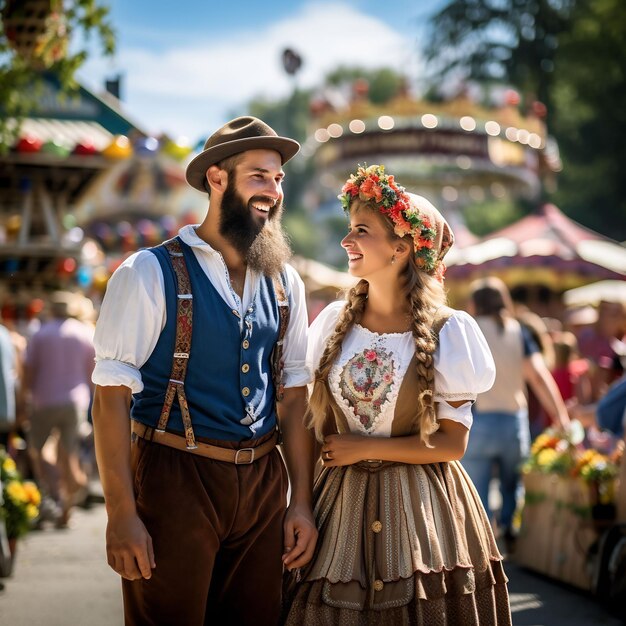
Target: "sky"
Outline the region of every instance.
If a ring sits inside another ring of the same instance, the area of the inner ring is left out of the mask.
[[[340,1],[290,0],[240,0],[220,1],[182,0],[158,3],[153,0],[109,0],[112,23],[117,35],[117,51],[113,58],[103,57],[97,45],[92,45],[90,58],[78,73],[79,80],[94,91],[102,91],[106,79],[120,74],[122,78],[121,95],[124,112],[141,128],[154,135],[167,134],[175,139],[186,138],[193,146],[235,115],[246,114],[246,104],[253,98],[261,97],[272,100],[287,96],[295,87],[306,88],[319,86],[328,72],[341,65],[370,68],[389,67],[405,74],[412,80],[418,80],[422,66],[419,45],[428,17],[444,0],[344,0]],[[282,51],[288,47],[296,50],[303,59],[302,67],[295,78],[287,76],[282,66]]]

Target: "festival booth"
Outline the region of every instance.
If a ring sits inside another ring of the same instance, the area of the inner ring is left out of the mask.
[[[560,317],[563,306],[562,295],[564,291],[602,280],[626,281],[626,248],[617,242],[584,227],[567,217],[553,204],[545,204],[536,212],[500,230],[488,235],[472,245],[464,247],[453,247],[445,259],[449,269],[446,275],[452,301],[461,304],[466,302],[469,292],[469,285],[472,280],[488,276],[499,276],[508,286],[515,300],[523,302],[540,315],[555,317]]]
[[[180,162],[192,149],[165,138],[160,141],[151,137],[124,115],[117,99],[109,94],[98,96],[81,86],[73,95],[61,94],[56,79],[46,74],[39,104],[33,115],[23,121],[14,145],[0,159],[0,299],[7,318],[30,317],[29,303],[55,288],[84,291],[97,302],[103,293],[110,275],[126,253],[157,242],[175,233],[184,219],[191,219],[192,210],[207,202],[197,193],[195,203],[182,201],[171,189],[188,189],[184,181],[184,168]]]
[[[21,124],[14,144],[7,153],[0,156],[0,294],[5,316],[12,317],[24,315],[23,306],[50,290],[60,288],[73,290],[86,288],[94,284],[104,287],[107,276],[99,270],[105,258],[97,242],[85,236],[74,215],[74,207],[79,197],[96,177],[131,152],[128,136],[141,135],[141,129],[122,114],[116,99],[97,96],[82,86],[72,95],[61,94],[58,81],[52,75],[44,75],[37,107]]]

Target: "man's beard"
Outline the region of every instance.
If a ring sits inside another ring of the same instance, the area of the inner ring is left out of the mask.
[[[281,201],[271,208],[265,224],[254,219],[252,205],[256,203],[271,204],[272,199],[262,196],[253,196],[246,205],[237,192],[234,184],[229,184],[222,198],[219,232],[244,258],[251,269],[271,277],[276,276],[283,270],[285,264],[290,258],[292,253],[286,234],[282,229],[281,222],[283,207]]]

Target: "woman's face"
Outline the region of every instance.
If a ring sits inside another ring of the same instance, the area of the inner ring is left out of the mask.
[[[372,210],[365,208],[352,208],[350,216],[349,232],[340,243],[347,253],[349,273],[357,278],[369,279],[375,276],[390,276],[397,275],[399,263],[392,264],[392,259],[396,250],[397,242],[390,238],[389,231],[382,222],[383,218]]]

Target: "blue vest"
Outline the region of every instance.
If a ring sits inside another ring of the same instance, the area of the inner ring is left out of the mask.
[[[259,437],[273,430],[276,424],[275,395],[270,356],[278,338],[279,326],[278,305],[271,278],[262,277],[252,302],[246,311],[241,330],[239,312],[231,310],[201,268],[191,248],[180,241],[189,274],[193,296],[193,328],[190,354],[185,381],[185,390],[195,435],[225,441],[241,441]],[[167,320],[156,345],[147,362],[140,368],[144,389],[132,397],[131,418],[155,428],[161,412],[170,375],[175,344],[177,292],[175,273],[165,246],[149,249],[158,259],[164,278]],[[180,407],[175,399],[167,426],[168,430],[184,433]]]

